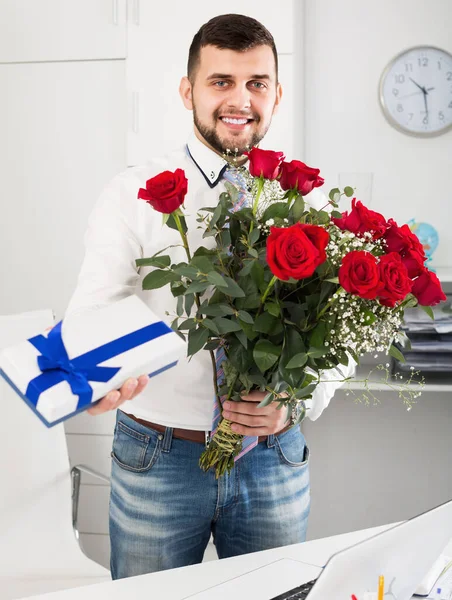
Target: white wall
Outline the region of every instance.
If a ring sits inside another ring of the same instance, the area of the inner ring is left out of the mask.
[[[438,137],[422,139],[402,134],[389,125],[383,116],[378,103],[378,88],[380,75],[390,60],[404,49],[421,44],[438,46],[452,53],[452,37],[451,33],[452,7],[450,0],[399,0],[395,2],[388,0],[306,0],[304,36],[298,37],[299,47],[304,47],[305,83],[305,158],[308,163],[321,168],[328,188],[336,187],[339,172],[374,172],[374,191],[371,207],[404,223],[412,218],[429,221],[440,233],[440,245],[435,255],[435,265],[451,266],[450,250],[452,241],[450,222],[452,217],[450,175],[452,167],[452,131]],[[296,3],[296,10],[302,12],[302,3]]]

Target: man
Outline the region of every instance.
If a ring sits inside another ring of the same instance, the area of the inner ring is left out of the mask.
[[[262,408],[256,407],[265,394],[255,390],[238,403],[228,403],[224,412],[239,433],[259,436],[259,444],[239,460],[231,473],[216,481],[213,471],[204,473],[198,464],[212,420],[213,400],[212,366],[207,352],[201,352],[148,382],[146,376],[126,382],[120,391],[111,392],[88,412],[94,415],[117,408],[129,399],[137,398],[118,412],[113,444],[110,513],[111,567],[113,579],[200,562],[212,532],[220,558],[304,541],[310,504],[308,462],[309,452],[299,427],[290,427],[284,411],[278,411],[275,404]],[[119,174],[105,189],[91,215],[86,240],[86,254],[78,284],[67,313],[101,306],[137,292],[161,318],[175,311],[175,303],[168,286],[149,292],[141,292],[141,282],[145,274],[136,269],[135,260],[173,244],[180,247],[170,249],[174,263],[185,259],[176,231],[162,227],[161,216],[136,197],[139,188],[144,187],[146,180],[165,170],[184,169],[189,184],[184,206],[191,249],[207,244],[196,224],[197,210],[215,204],[224,188],[227,164],[223,157],[227,149],[238,155],[240,164],[247,160],[242,153],[262,140],[280,103],[283,91],[278,80],[277,52],[271,34],[256,20],[240,15],[222,15],[202,26],[190,46],[187,76],[182,78],[179,91],[185,107],[193,112],[194,132],[182,150]],[[339,385],[332,382],[318,386],[308,412],[309,418],[317,419]]]

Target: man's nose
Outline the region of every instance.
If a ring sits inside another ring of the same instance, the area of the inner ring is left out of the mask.
[[[230,91],[227,100],[227,104],[230,108],[234,108],[238,110],[245,110],[250,108],[251,104],[251,96],[250,91],[246,85],[235,85]]]

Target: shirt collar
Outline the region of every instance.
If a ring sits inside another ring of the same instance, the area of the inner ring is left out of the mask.
[[[215,187],[221,179],[228,164],[222,157],[209,148],[197,138],[194,132],[192,132],[188,140],[186,147],[188,153],[204,177],[211,188]]]

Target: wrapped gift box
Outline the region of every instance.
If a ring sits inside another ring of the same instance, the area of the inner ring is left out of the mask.
[[[186,342],[165,323],[160,320],[138,296],[131,296],[105,307],[68,316],[50,330],[0,351],[0,374],[15,390],[43,422],[50,427],[88,408],[112,390],[119,389],[128,378],[148,374],[151,378],[176,365],[179,359],[186,355]]]

